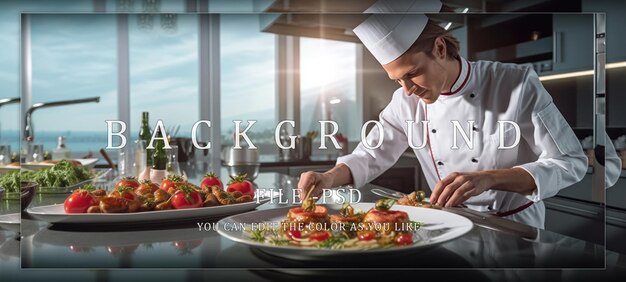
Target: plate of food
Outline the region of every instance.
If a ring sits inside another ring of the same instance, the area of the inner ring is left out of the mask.
[[[94,168],[98,160],[97,158],[88,158],[86,159],[82,159],[60,160],[46,160],[39,162],[33,162],[25,163],[21,164],[21,167],[34,171],[51,167],[61,162],[68,162],[75,166],[82,166],[89,169]]]
[[[366,253],[397,253],[410,252],[449,241],[461,236],[473,229],[473,223],[465,217],[437,209],[399,205],[394,206],[395,200],[382,199],[374,203],[357,203],[349,205],[316,205],[314,201],[304,200],[302,207],[288,207],[255,211],[228,217],[219,221],[217,232],[222,236],[236,242],[256,248],[266,253],[291,259],[309,259],[335,257],[345,255],[356,255]]]
[[[75,191],[61,204],[52,205],[29,208],[27,212],[34,218],[51,223],[70,224],[129,224],[162,222],[173,220],[190,220],[198,218],[216,218],[252,210],[276,196],[271,194],[257,195],[252,191],[245,194],[239,191],[227,192],[218,186],[205,186],[199,187],[183,180],[179,176],[167,178],[164,182],[169,181],[166,189],[147,180],[139,182],[133,178],[120,179],[113,191],[107,191],[88,185]]]

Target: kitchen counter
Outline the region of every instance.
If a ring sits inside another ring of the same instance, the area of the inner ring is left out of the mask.
[[[284,277],[293,279],[293,275],[305,274],[330,275],[319,269],[364,268],[440,269],[445,268],[466,269],[462,276],[497,280],[510,274],[480,270],[475,268],[573,268],[601,269],[605,267],[605,252],[603,246],[540,229],[535,241],[476,226],[464,236],[437,246],[404,255],[382,256],[360,256],[351,261],[297,261],[271,256],[251,247],[233,242],[220,236],[213,229],[200,231],[196,222],[161,223],[145,226],[99,227],[63,226],[51,225],[31,218],[23,213],[22,226],[22,268],[219,268],[224,270],[243,269],[254,269],[249,271],[225,272],[221,274],[235,275],[239,279],[260,279],[279,280]],[[298,178],[276,173],[261,173],[254,183],[260,188],[281,188],[287,191],[294,188]],[[63,202],[65,195],[47,195],[34,200],[32,205],[44,205]],[[370,191],[378,186],[368,184],[361,189],[364,203],[380,199]],[[207,272],[189,270],[186,275],[187,279],[207,277]],[[198,183],[203,172],[189,173],[191,182]],[[625,260],[619,254],[608,252],[614,262]],[[258,209],[267,209],[281,206],[276,203],[266,203]],[[226,178],[227,172],[221,168],[221,177]],[[614,264],[621,269],[626,269],[622,265]]]

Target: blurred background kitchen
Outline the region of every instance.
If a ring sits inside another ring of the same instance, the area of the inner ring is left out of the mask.
[[[397,87],[350,30],[366,17],[361,14],[373,1],[271,0],[207,1],[197,0],[147,0],[41,1],[0,1],[0,40],[5,51],[0,58],[0,102],[0,134],[0,143],[10,146],[12,161],[19,160],[19,148],[26,143],[43,145],[43,157],[52,158],[61,138],[72,158],[99,158],[98,166],[108,166],[98,151],[107,144],[105,120],[124,120],[129,127],[126,133],[130,141],[138,139],[142,112],[149,112],[152,130],[157,119],[163,120],[172,138],[190,138],[193,123],[201,119],[213,121],[212,129],[201,128],[197,139],[212,142],[212,152],[196,152],[186,158],[216,162],[224,161],[222,151],[232,144],[233,120],[257,120],[249,134],[259,151],[260,170],[296,175],[308,170],[324,171],[333,166],[338,156],[352,150],[360,140],[361,125],[367,120],[376,120]],[[547,202],[546,229],[599,243],[603,242],[606,216],[608,247],[626,253],[626,246],[613,240],[626,232],[626,174],[623,169],[617,184],[600,197],[605,188],[593,185],[594,79],[594,12],[606,12],[606,131],[623,159],[626,154],[626,94],[626,36],[624,32],[626,3],[621,1],[503,1],[499,0],[469,1],[443,0],[459,14],[433,16],[461,41],[461,54],[470,60],[495,60],[533,65],[556,104],[590,155],[590,169],[583,181],[566,189]],[[309,136],[320,130],[319,120],[335,120],[349,150],[318,150],[319,138],[312,139],[312,151],[279,151],[273,139],[277,122],[288,119],[296,121],[295,129],[285,125],[286,134]],[[406,192],[427,188],[414,154],[409,151],[388,171],[372,183]],[[35,103],[70,101],[61,105],[33,110]],[[20,22],[19,12],[31,12]],[[116,162],[117,150],[107,150]],[[315,14],[319,12],[338,12],[347,14]],[[22,141],[29,131],[32,140]],[[20,117],[20,105],[11,98],[22,99]],[[30,122],[25,121],[30,108]]]

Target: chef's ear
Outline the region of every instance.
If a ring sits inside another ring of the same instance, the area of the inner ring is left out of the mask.
[[[442,59],[442,60],[446,59],[447,51],[447,46],[445,41],[443,37],[442,36],[438,36],[434,41],[433,56],[434,54],[435,58]]]

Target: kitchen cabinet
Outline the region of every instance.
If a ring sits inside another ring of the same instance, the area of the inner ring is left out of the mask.
[[[597,203],[560,197],[556,196],[544,201],[546,206],[545,229],[554,232],[560,233],[572,237],[600,244],[604,244],[605,234],[605,224],[604,226],[605,214],[604,205]]]
[[[606,31],[607,35],[606,42],[607,46],[606,50],[607,58],[607,63],[621,62],[626,60],[626,41],[626,37],[624,34],[624,26],[626,26],[626,18],[623,16],[626,15],[626,1],[602,0],[584,0],[582,3],[582,12],[601,12],[606,13]]]
[[[553,14],[553,36],[552,34],[553,45],[552,57],[553,61],[552,72],[567,72],[593,69],[593,63],[594,53],[593,46],[595,37],[593,31],[594,22],[592,14]]]
[[[606,227],[606,238],[607,242],[606,248],[609,250],[621,253],[626,255],[626,242],[624,239],[624,234],[626,234],[626,210],[622,209],[607,208]]]
[[[564,197],[575,199],[579,200],[590,201],[592,197],[592,174],[587,172],[581,181],[570,186],[565,188],[561,189],[557,195]]]
[[[498,61],[508,63],[532,63],[549,61],[552,57],[553,48],[552,29],[552,15],[546,14],[505,14],[503,15],[470,15],[467,19],[468,26],[467,41],[468,56],[470,60],[487,60]],[[541,67],[547,71],[551,69],[548,64],[548,67]],[[497,33],[497,40],[493,39]],[[536,71],[540,72],[541,68]]]
[[[626,171],[622,169],[622,174],[618,180],[615,185],[606,190],[606,202],[608,207],[618,208],[621,209],[626,210]]]

